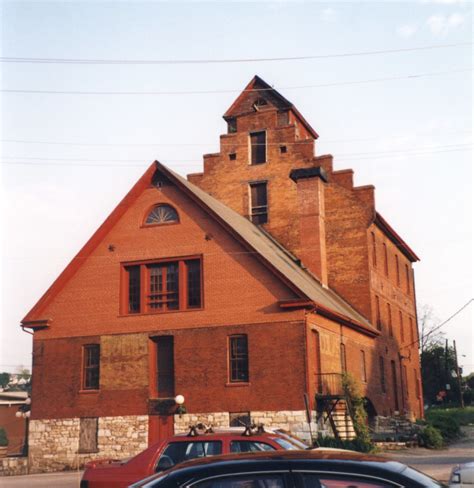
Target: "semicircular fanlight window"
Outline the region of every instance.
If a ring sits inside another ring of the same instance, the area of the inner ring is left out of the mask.
[[[174,208],[169,205],[161,204],[154,207],[148,215],[146,219],[145,224],[157,224],[175,222],[179,221],[177,212]]]

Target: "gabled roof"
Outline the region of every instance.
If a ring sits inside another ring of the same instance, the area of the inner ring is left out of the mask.
[[[378,334],[368,321],[335,292],[325,287],[309,273],[303,269],[285,249],[256,225],[182,177],[159,163],[157,163],[157,167],[179,186],[186,190],[188,194],[198,199],[235,233],[262,258],[268,263],[283,277],[305,296],[317,306],[321,306],[320,311],[328,312],[333,311],[340,318],[345,318],[350,324],[360,326],[370,333]]]
[[[35,322],[45,318],[38,316],[79,268],[84,261],[88,257],[143,190],[150,185],[157,170],[168,178],[197,204],[217,220],[243,244],[247,247],[286,283],[304,298],[308,299],[320,313],[353,327],[367,334],[374,336],[378,334],[368,321],[335,292],[322,286],[312,275],[299,266],[297,260],[278,243],[261,229],[245,218],[162,164],[155,161],[100,227],[23,320],[21,325],[35,329]]]
[[[249,92],[260,92],[269,94],[275,101],[278,109],[283,110],[287,109],[292,111],[302,124],[316,140],[319,136],[316,132],[292,103],[257,75],[256,74],[222,117],[226,119],[234,116],[237,108],[247,96]]]
[[[378,226],[387,236],[399,249],[411,262],[415,262],[420,260],[418,256],[414,252],[408,245],[396,232],[381,215],[380,213],[376,212],[374,220],[374,224]]]

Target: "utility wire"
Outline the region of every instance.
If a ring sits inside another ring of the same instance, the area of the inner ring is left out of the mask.
[[[365,157],[378,157],[386,155],[414,155],[417,153],[424,154],[428,154],[440,152],[447,152],[459,150],[468,150],[472,143],[465,144],[458,144],[435,146],[428,146],[424,147],[401,150],[377,151],[373,152],[345,153],[337,154],[337,158],[349,158],[352,156],[367,158]],[[58,158],[40,157],[18,156],[2,156],[0,159],[12,159],[38,161],[79,162],[89,162],[96,163],[100,162],[113,163],[118,166],[122,163],[138,163],[143,160],[135,159],[99,159],[77,158]],[[182,159],[167,159],[166,162],[194,163],[198,161]],[[6,164],[22,164],[15,161],[7,161]]]
[[[1,89],[0,92],[5,93],[29,94],[78,95],[102,95],[106,96],[115,95],[125,96],[136,95],[140,96],[147,95],[165,95],[169,96],[176,95],[194,95],[217,94],[234,93],[257,92],[264,92],[277,90],[272,88],[250,89],[246,90],[236,89],[207,90],[162,91],[147,91],[143,92],[129,91],[97,91],[53,90],[35,90],[13,89]],[[304,89],[351,85],[363,84],[377,82],[391,81],[420,78],[424,77],[445,75],[464,72],[470,72],[474,68],[470,67],[437,72],[423,73],[400,76],[376,78],[360,80],[333,82],[309,85],[282,87],[278,88],[278,90]]]
[[[473,42],[462,42],[464,43],[441,44],[416,47],[369,51],[359,51],[344,53],[324,54],[316,55],[285,57],[255,58],[233,58],[211,59],[183,59],[179,60],[159,59],[152,60],[98,59],[58,58],[16,57],[0,57],[0,62],[15,63],[50,64],[84,64],[125,65],[168,65],[191,64],[216,64],[268,62],[295,61],[334,58],[339,58],[398,53],[409,52],[466,46],[471,46]]]
[[[445,325],[449,322],[466,308],[474,301],[474,298],[471,298],[460,308],[450,316],[444,321],[432,329],[426,334],[422,338],[425,339]],[[404,348],[409,347],[417,343],[419,343],[419,339],[416,340],[406,345],[401,346],[400,349]]]
[[[42,141],[11,139],[0,139],[0,142],[5,143],[31,144],[46,145],[59,145],[85,147],[114,147],[119,146],[142,147],[146,146],[177,147],[193,147],[214,145],[217,142],[199,143],[151,143],[147,142],[141,143],[125,143],[121,142],[113,143],[83,143],[67,141],[63,142],[57,141]],[[404,139],[408,137],[429,135],[435,130],[416,133],[388,135],[376,137],[364,138],[325,139],[322,141],[317,140],[316,143],[322,142],[327,143],[352,142],[378,141],[388,139],[392,141],[398,139]],[[266,142],[266,146],[295,145],[300,145],[302,141],[293,141],[289,142],[283,141],[278,142]],[[225,143],[220,143],[220,147],[248,147],[248,143],[239,144],[233,143],[229,144]],[[443,131],[443,134],[462,134],[471,133],[471,130],[461,130],[457,131]]]

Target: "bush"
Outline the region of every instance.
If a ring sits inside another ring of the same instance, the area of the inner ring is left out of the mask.
[[[327,436],[323,436],[319,435],[316,441],[316,447],[327,447],[331,448],[351,450],[361,452],[369,452],[373,451],[374,447],[372,443],[358,437],[352,440],[344,440],[333,437]]]
[[[3,447],[8,446],[8,438],[6,432],[4,428],[0,428],[0,447]]]
[[[439,449],[443,447],[443,438],[440,431],[436,428],[430,425],[428,425],[421,430],[418,436],[420,446],[425,447],[431,449]]]

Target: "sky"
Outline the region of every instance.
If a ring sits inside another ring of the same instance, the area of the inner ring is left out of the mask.
[[[294,103],[319,134],[315,154],[333,154],[335,169],[354,168],[356,185],[375,184],[377,208],[422,260],[415,265],[417,303],[433,308],[434,324],[443,322],[473,297],[472,261],[472,3],[454,0],[414,0],[410,2],[296,2],[280,0],[265,2],[23,2],[1,2],[1,156],[1,293],[0,370],[12,371],[31,364],[31,336],[21,331],[20,321],[155,158],[183,175],[202,170],[202,154],[219,151],[219,135],[227,131],[221,116],[256,73]],[[450,342],[456,339],[460,363],[466,372],[474,371],[473,302],[442,328]],[[3,58],[25,58],[111,60],[160,60],[168,63],[141,63],[105,64],[9,62]],[[184,60],[228,60],[307,57],[312,59],[221,63],[175,63]],[[398,51],[362,55],[373,51]]]

